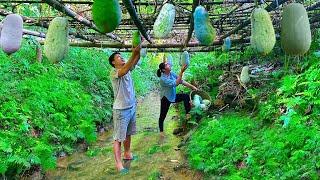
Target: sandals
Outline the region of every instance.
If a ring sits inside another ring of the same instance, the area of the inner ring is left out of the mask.
[[[125,175],[129,173],[129,170],[126,168],[124,168],[119,171],[120,175]]]
[[[132,158],[128,159],[123,158],[125,159],[122,160],[126,161],[130,161],[133,160],[131,161],[136,160],[138,159],[138,156],[136,155],[132,155]]]

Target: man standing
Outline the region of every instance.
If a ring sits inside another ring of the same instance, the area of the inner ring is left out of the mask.
[[[132,54],[130,58],[126,64],[124,60],[119,52],[115,52],[109,57],[109,61],[110,65],[114,67],[110,73],[112,85],[114,93],[113,114],[114,134],[113,132],[114,143],[113,148],[116,166],[117,170],[122,174],[128,173],[128,169],[124,168],[121,159],[121,143],[123,143],[124,149],[124,160],[132,160],[136,157],[130,152],[131,139],[131,135],[136,134],[136,102],[134,88],[132,79],[130,69],[135,66],[140,58],[140,51],[141,47],[139,45],[132,50]]]

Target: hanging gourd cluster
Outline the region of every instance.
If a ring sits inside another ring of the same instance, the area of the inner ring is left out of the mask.
[[[282,14],[281,25],[281,45],[287,55],[302,55],[306,53],[309,49],[311,44],[311,33],[309,21],[308,17],[307,12],[303,5],[298,3],[292,3],[284,7]],[[262,8],[257,8],[253,10],[251,17],[251,36],[250,40],[251,45],[255,51],[263,55],[268,54],[273,48],[275,44],[276,40],[275,33],[270,16],[266,10]]]
[[[284,7],[282,14],[281,25],[281,45],[287,55],[303,55],[309,50],[311,42],[311,34],[308,16],[306,10],[302,4],[296,3],[292,3]],[[269,13],[264,8],[255,8],[252,13],[251,18],[251,37],[250,39],[251,45],[256,52],[265,55],[272,51],[276,41],[275,33]],[[49,60],[54,63],[61,61],[67,55],[69,43],[68,38],[68,22],[66,18],[62,17],[56,17],[50,23],[44,44],[44,53]],[[104,33],[109,33],[115,30],[120,24],[122,16],[121,8],[118,0],[94,0],[92,12],[93,20],[97,28]],[[18,14],[10,14],[2,21],[0,41],[1,47],[5,53],[10,54],[14,53],[20,48],[23,31],[23,20]],[[197,40],[203,45],[210,46],[216,38],[216,31],[210,21],[209,14],[203,6],[199,5],[195,10],[193,14],[194,22],[194,33]],[[153,33],[155,38],[166,38],[172,30],[175,18],[175,5],[168,3],[163,5],[161,10],[153,25]],[[134,47],[141,43],[141,38],[140,33],[147,38],[146,32],[142,32],[139,27],[140,32],[135,30],[132,41]],[[223,50],[228,51],[231,47],[231,41],[228,36],[224,41]],[[189,56],[186,51],[181,56],[181,64],[189,63]],[[122,0],[126,7],[132,5],[131,0]],[[134,15],[134,22],[138,19],[133,7],[129,13]],[[142,56],[146,55],[145,48],[142,52]]]

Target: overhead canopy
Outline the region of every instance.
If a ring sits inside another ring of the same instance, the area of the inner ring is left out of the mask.
[[[155,20],[163,4],[168,1],[158,0],[133,0],[134,7],[150,38],[152,43],[145,41],[142,46],[147,47],[151,50],[162,51],[179,51],[182,49],[186,49],[190,51],[211,51],[222,46],[224,38],[230,37],[233,45],[238,43],[239,47],[248,45],[250,34],[250,16],[255,4],[252,0],[176,0],[169,1],[176,6],[176,15],[173,29],[168,38],[164,39],[156,39],[152,31]],[[120,26],[114,32],[106,34],[101,33],[93,23],[91,12],[92,8],[93,0],[8,0],[0,4],[0,15],[4,17],[9,14],[14,13],[20,14],[23,18],[24,22],[25,34],[41,37],[45,37],[45,34],[51,20],[57,16],[65,16],[69,17],[70,35],[70,41],[72,46],[91,47],[114,48],[121,51],[131,51],[131,47],[132,31],[138,29],[121,1],[120,2],[123,14]],[[192,19],[193,4],[198,5],[200,4],[206,8],[209,13],[212,24],[217,31],[217,36],[214,42],[209,46],[200,45],[192,33],[193,32]],[[271,15],[276,32],[279,33],[279,27],[281,16],[281,8],[291,1],[286,0],[264,1],[258,1]],[[320,1],[312,0],[304,4],[308,12],[311,28],[318,28],[320,23]]]

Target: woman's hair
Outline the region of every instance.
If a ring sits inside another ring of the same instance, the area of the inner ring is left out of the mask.
[[[165,68],[165,63],[160,63],[159,65],[159,69],[157,71],[157,76],[160,77],[161,77],[161,73],[163,73]]]

